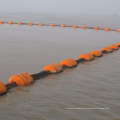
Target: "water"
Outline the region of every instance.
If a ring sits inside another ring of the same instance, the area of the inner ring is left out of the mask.
[[[97,120],[120,120],[120,79],[119,81],[120,76],[119,71],[120,73],[120,50],[107,54],[100,58],[95,58],[95,61],[85,62],[80,64],[76,67],[71,69],[65,69],[63,73],[48,76],[37,81],[33,84],[29,86],[25,87],[17,87],[10,90],[7,94],[0,97],[0,120],[14,120],[18,119],[25,120],[54,120]],[[27,72],[31,74],[41,71],[44,66],[48,64],[56,62],[59,63],[61,60],[72,57],[72,58],[77,59],[80,54],[84,53],[89,52],[96,49],[100,49],[105,46],[119,42],[120,34],[116,32],[95,31],[87,29],[85,30],[68,28],[50,27],[46,27],[32,26],[34,27],[13,25],[12,26],[3,24],[4,25],[0,25],[0,64],[1,68],[0,73],[0,80],[7,83],[10,76],[16,74],[23,72]],[[72,16],[74,17],[67,16],[63,16],[33,15],[15,15],[17,14],[3,15],[1,13],[0,20],[6,21],[11,20],[14,22],[19,21],[31,22],[38,23],[41,19],[45,24],[50,22],[56,23],[79,24],[83,24],[92,26],[94,22],[94,24],[100,26],[106,26],[112,28],[118,28],[119,24],[119,17],[114,17],[107,21],[110,17],[98,17],[102,20],[104,18],[104,20],[99,22],[91,16]],[[87,18],[86,22],[81,18]],[[67,109],[69,108],[80,108],[78,109]],[[99,109],[97,108],[107,108],[105,109]]]

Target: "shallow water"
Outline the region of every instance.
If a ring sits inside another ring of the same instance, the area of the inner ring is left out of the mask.
[[[17,120],[15,119],[27,120],[27,119],[31,120],[35,119],[36,120],[54,120],[52,119],[61,120],[103,120],[120,120],[120,79],[120,62],[119,64],[120,57],[120,50],[112,52],[113,53],[107,54],[100,58],[95,58],[95,61],[85,62],[80,64],[76,67],[71,69],[65,69],[63,73],[48,76],[37,81],[33,84],[27,87],[17,87],[10,90],[7,94],[0,97],[0,120]],[[119,42],[120,33],[109,31],[111,32],[88,30],[90,29],[83,30],[79,29],[52,27],[46,27],[32,26],[34,27],[13,25],[12,26],[3,24],[4,25],[0,25],[0,57],[1,55],[0,64],[1,68],[0,73],[0,80],[6,83],[11,75],[17,74],[23,72],[27,72],[31,74],[41,71],[44,66],[50,63],[59,62],[64,59],[72,57],[72,58],[77,59],[80,54],[84,53],[89,52],[96,49],[100,49],[105,46]],[[86,21],[80,19],[84,17],[78,17],[78,19],[68,17],[62,18],[58,16],[44,16],[42,17],[38,15],[24,15],[18,16],[20,15],[1,15],[1,20],[5,21],[12,20],[14,22],[24,19],[27,22],[34,22],[38,23],[41,18],[43,22],[47,23],[52,21],[56,23],[60,23],[75,24],[86,24],[92,25],[93,23],[97,24],[98,21],[89,16],[88,16]],[[109,25],[106,27],[116,28],[120,24],[116,22],[120,18],[111,18],[109,22],[107,22],[107,18],[101,22],[100,20],[98,26],[104,26]],[[100,109],[94,109],[97,108],[107,108],[102,110]],[[69,108],[80,108],[78,109],[67,109]],[[102,20],[104,17],[98,17]]]

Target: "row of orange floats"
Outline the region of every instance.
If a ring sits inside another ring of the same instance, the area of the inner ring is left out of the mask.
[[[78,65],[79,61],[79,60],[83,59],[84,61],[88,61],[92,60],[96,57],[100,57],[104,55],[103,54],[112,52],[114,50],[118,50],[120,46],[120,43],[116,43],[118,44],[111,45],[106,47],[104,47],[100,50],[96,50],[89,52],[91,53],[87,53],[81,54],[78,58],[78,60],[74,60],[73,58],[66,59],[62,61],[58,64],[59,63],[55,63],[45,66],[43,69],[43,71],[49,71],[51,73],[57,73],[63,71],[64,66],[67,67],[74,67]]]
[[[7,93],[8,90],[13,87],[18,86],[27,86],[34,82],[34,80],[38,79],[45,76],[49,75],[49,74],[62,72],[65,68],[69,68],[76,67],[80,62],[93,60],[95,57],[99,57],[103,56],[103,54],[112,52],[114,50],[118,50],[120,46],[120,42],[116,44],[115,44],[105,47],[104,47],[100,50],[96,50],[89,52],[91,53],[87,53],[81,54],[78,58],[78,60],[76,60],[72,58],[67,59],[63,60],[59,63],[54,63],[44,66],[41,72],[36,74],[30,75],[29,73],[25,72],[15,75],[12,75],[9,79],[8,84],[2,84],[4,83],[0,81],[0,95]]]
[[[67,27],[71,27],[76,29],[77,28],[87,29],[88,28],[88,29],[91,28],[89,29],[100,30],[111,31],[115,31],[120,32],[120,29],[118,29],[114,30],[107,27],[103,29],[104,28],[94,27],[89,27],[85,26],[85,25],[80,26],[76,25],[68,26],[64,24],[57,25],[53,24],[49,24],[49,25],[41,23],[37,24],[33,24],[32,22],[26,23],[21,22],[15,23],[11,22],[13,21],[6,22],[0,21],[0,24],[2,24],[6,23],[10,25],[15,24],[17,24],[21,26],[22,25],[27,25],[31,26],[35,25],[44,26],[48,26],[55,27],[53,26]]]

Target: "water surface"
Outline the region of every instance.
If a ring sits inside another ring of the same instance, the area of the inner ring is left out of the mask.
[[[27,87],[17,87],[10,90],[7,94],[0,97],[0,120],[14,120],[18,119],[25,120],[29,119],[30,120],[54,120],[52,119],[61,120],[81,120],[85,119],[90,120],[119,120],[120,118],[120,76],[119,72],[120,72],[120,50],[107,54],[100,58],[95,58],[95,61],[85,62],[80,64],[76,67],[71,69],[65,69],[63,73],[48,76],[37,81],[33,84]],[[0,74],[0,79],[5,83],[7,83],[10,76],[16,74],[23,72],[27,72],[31,74],[41,71],[44,66],[48,64],[56,62],[58,63],[62,60],[67,58],[71,58],[78,59],[78,56],[83,53],[89,52],[96,49],[100,49],[105,46],[119,42],[120,42],[120,34],[116,32],[112,32],[98,31],[86,29],[86,30],[68,28],[50,27],[44,27],[35,26],[31,27],[27,26],[9,25],[2,24],[4,25],[0,25],[0,67],[1,65]],[[107,22],[107,18],[101,22],[88,16],[85,21],[81,18],[86,18],[79,16],[74,17],[66,16],[62,18],[58,16],[32,15],[20,15],[1,15],[1,20],[6,21],[12,20],[14,22],[22,21],[30,22],[39,23],[40,20],[46,23],[52,22],[55,23],[78,24],[92,25],[105,26],[116,29],[119,25],[118,18],[112,18]],[[105,110],[101,110],[65,109],[66,108],[110,108]],[[105,17],[99,17],[101,20]]]

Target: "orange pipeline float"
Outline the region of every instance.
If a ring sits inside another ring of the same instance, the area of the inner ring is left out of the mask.
[[[109,47],[105,47],[101,48],[102,53],[109,53],[113,51],[113,49],[112,48],[108,46]]]
[[[93,51],[92,51],[89,53],[96,57],[100,57],[104,54],[99,50],[95,50]]]
[[[29,26],[33,26],[33,23],[29,22],[28,24]]]
[[[81,26],[82,29],[86,29],[88,27],[86,26]]]
[[[99,27],[94,27],[95,30],[99,30]]]
[[[27,23],[21,22],[15,23],[17,22],[7,21],[9,22],[0,21],[0,24],[7,24],[11,25],[14,24],[18,24],[19,26],[24,25],[34,26],[32,25],[44,26],[42,25],[46,26],[55,27],[53,26],[60,27],[64,27],[62,28],[66,27],[70,27],[76,29],[76,28],[87,29],[101,30],[108,31],[106,32],[111,31],[115,31],[119,33],[120,33],[120,28],[115,29],[111,29],[108,27],[104,28],[96,27],[98,26],[93,27],[84,25],[70,25],[60,24],[56,24],[52,23],[48,25],[49,24],[41,23],[35,23],[35,24],[31,22]]]
[[[62,60],[60,63],[61,66],[71,67],[69,68],[77,66],[77,64],[76,60],[72,59],[74,58],[70,58],[68,59]]]
[[[44,24],[43,23],[39,23],[39,26],[43,26]]]
[[[7,89],[5,85],[0,81],[0,95],[7,93]]]
[[[2,95],[6,93],[7,93],[8,90],[14,87],[19,86],[26,86],[30,85],[36,80],[49,75],[49,74],[53,74],[63,72],[64,69],[66,68],[70,68],[75,67],[80,63],[85,61],[89,61],[94,59],[94,57],[99,57],[103,56],[103,54],[112,52],[113,50],[117,50],[120,46],[120,42],[117,43],[112,45],[111,45],[107,47],[104,47],[100,50],[96,50],[89,52],[91,53],[87,53],[81,54],[78,58],[78,60],[76,60],[72,58],[67,59],[63,60],[58,64],[59,63],[54,63],[44,66],[41,72],[38,72],[40,73],[30,75],[29,73],[25,72],[15,75],[12,75],[9,79],[8,83],[6,84],[4,84],[4,83],[0,81],[0,95]]]
[[[71,26],[74,28],[78,28],[78,26],[76,25]]]
[[[12,25],[12,22],[10,21],[7,23],[10,25]]]
[[[118,50],[119,49],[118,45],[115,44],[108,46],[114,50]]]
[[[18,25],[22,25],[22,22],[18,22]]]
[[[61,24],[60,27],[65,27],[65,25],[63,24]]]
[[[120,29],[118,29],[115,31],[120,32]]]
[[[3,24],[5,22],[1,21],[0,20],[0,24]]]
[[[54,24],[49,24],[49,26],[54,27]]]
[[[120,42],[116,43],[116,46],[117,44],[119,48],[120,46]]]
[[[29,73],[24,72],[24,73],[19,74],[11,76],[9,79],[9,83],[15,82],[17,86],[26,86],[30,85],[33,81],[33,79]]]
[[[94,58],[95,57],[91,54],[89,53],[86,53],[82,54],[78,57],[79,59],[83,58],[84,59],[87,61],[93,60]]]
[[[63,71],[63,68],[57,63],[51,63],[53,64],[46,65],[43,69],[43,71],[49,71],[51,73],[58,73]]]
[[[105,31],[110,31],[110,28],[104,28]]]

